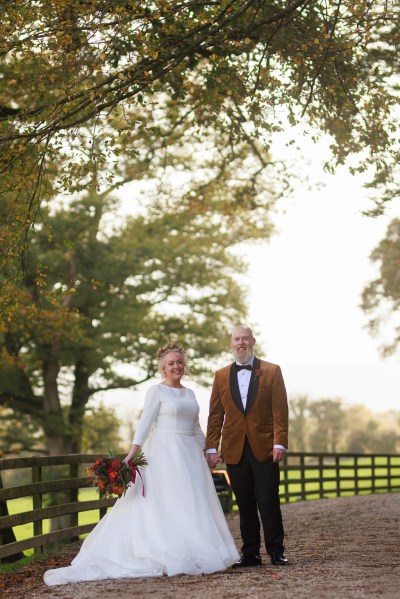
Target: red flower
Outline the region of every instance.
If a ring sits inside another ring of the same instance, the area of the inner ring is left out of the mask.
[[[252,379],[252,383],[253,382],[263,374],[263,370],[261,369],[256,369],[254,374],[254,378]]]
[[[111,468],[108,468],[107,471],[108,476],[111,482],[115,481],[118,477],[118,471],[115,470]]]
[[[112,458],[109,463],[111,468],[116,469],[114,470],[118,470],[121,468],[122,464],[121,460],[117,458]]]

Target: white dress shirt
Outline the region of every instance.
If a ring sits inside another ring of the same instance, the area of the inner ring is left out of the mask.
[[[239,389],[244,411],[246,408],[248,391],[252,375],[252,371],[247,369],[242,369],[237,371],[237,377]],[[242,365],[248,365],[252,366],[252,361]],[[236,362],[236,364],[241,365],[240,363]]]

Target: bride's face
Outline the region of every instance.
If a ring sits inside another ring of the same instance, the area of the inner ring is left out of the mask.
[[[179,383],[184,373],[184,360],[182,354],[178,352],[170,352],[166,355],[163,370],[166,382],[169,383]]]

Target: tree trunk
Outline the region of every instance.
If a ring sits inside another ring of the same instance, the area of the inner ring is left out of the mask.
[[[9,528],[2,529],[1,533],[3,545],[11,543],[16,542],[16,538],[12,527],[7,527]],[[24,557],[24,555],[21,551],[1,559],[2,563],[12,563],[18,561]],[[7,501],[3,500],[5,501],[0,501],[0,516],[9,516]],[[1,472],[0,473],[0,489],[4,488],[3,487]]]
[[[71,433],[71,453],[79,453],[81,449],[81,445],[83,424],[83,420],[87,403],[90,397],[89,379],[90,375],[90,370],[83,361],[78,361],[75,366],[75,380],[72,398],[71,407],[69,414],[69,422]]]
[[[53,436],[57,438],[64,433],[64,422],[58,388],[58,377],[60,369],[59,357],[61,344],[59,339],[56,339],[51,346],[47,356],[42,365],[42,372],[44,387],[43,404],[45,420],[44,426],[47,438],[51,440]]]
[[[63,455],[67,453],[70,453],[69,449],[69,445],[70,445],[68,441],[63,434],[48,434],[47,437],[47,443],[48,453],[50,456]]]
[[[55,339],[50,348],[46,359],[43,363],[43,370],[44,392],[43,404],[45,413],[44,428],[48,445],[48,452],[50,456],[61,455],[69,452],[70,445],[67,433],[67,428],[64,420],[58,388],[58,377],[60,368],[59,357],[61,344],[59,339]],[[56,505],[62,503],[68,502],[69,498],[67,492],[48,493],[48,505]],[[51,519],[51,531],[53,532],[69,526],[69,516],[59,516]],[[60,473],[60,467],[54,467],[52,479],[68,475],[66,471]],[[56,546],[50,546],[52,550]],[[47,470],[50,474],[53,471]]]

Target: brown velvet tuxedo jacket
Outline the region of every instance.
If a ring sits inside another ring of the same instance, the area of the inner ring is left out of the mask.
[[[254,359],[247,399],[246,410],[244,410],[239,390],[236,370],[233,363],[216,372],[211,394],[206,443],[206,449],[214,448],[218,449],[222,435],[221,451],[225,464],[236,464],[241,460],[246,435],[256,459],[262,461],[272,459],[273,445],[278,444],[287,447],[288,443],[288,413],[287,396],[280,366],[255,358]]]

